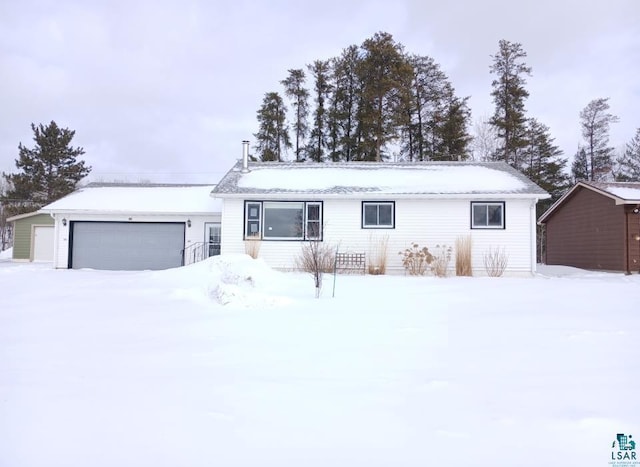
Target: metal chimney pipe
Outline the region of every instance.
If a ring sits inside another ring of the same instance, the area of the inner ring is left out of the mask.
[[[242,170],[243,174],[249,172],[248,164],[249,154],[249,141],[245,140],[242,141],[243,149]]]

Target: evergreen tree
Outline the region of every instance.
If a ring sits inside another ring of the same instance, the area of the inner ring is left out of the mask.
[[[404,57],[402,45],[395,42],[389,33],[379,32],[362,44],[363,58],[360,64],[359,72],[362,82],[362,104],[360,108],[359,120],[362,136],[360,157],[366,160],[383,161],[385,146],[397,138],[399,122],[406,118],[405,108],[409,94],[406,85],[410,79],[412,68]]]
[[[610,124],[618,121],[618,117],[607,112],[610,107],[608,103],[609,98],[600,98],[591,101],[580,113],[580,122],[586,155],[586,180],[597,181],[605,180],[612,175],[613,161],[612,155],[615,149],[609,146],[609,130]],[[574,177],[578,178],[579,173],[574,173]]]
[[[431,159],[434,154],[432,144],[434,127],[433,122],[447,83],[447,78],[433,58],[426,56],[411,55],[407,59],[412,68],[412,79],[410,85],[410,99],[406,111],[409,115],[408,120],[402,129],[403,141],[401,147],[403,156],[410,161],[417,160],[422,161]]]
[[[285,90],[285,94],[291,100],[294,112],[294,119],[295,147],[296,161],[303,161],[302,152],[304,147],[304,143],[308,130],[308,104],[309,92],[304,86],[306,77],[303,69],[289,69],[289,75],[285,80],[281,81]]]
[[[52,120],[48,126],[31,124],[34,135],[35,146],[31,149],[26,147],[19,143],[19,156],[16,160],[16,166],[20,172],[13,174],[2,174],[10,187],[3,196],[4,203],[8,205],[12,214],[38,209],[74,191],[80,181],[90,173],[92,167],[85,165],[84,161],[76,159],[85,153],[83,148],[70,146],[76,132],[65,128],[61,128]]]
[[[313,64],[308,66],[308,68],[314,79],[315,84],[314,88],[315,106],[313,125],[311,132],[311,142],[309,145],[309,153],[312,160],[320,162],[324,159],[324,151],[327,145],[327,123],[328,118],[326,104],[332,89],[330,81],[330,65],[329,61],[316,60]]]
[[[630,142],[626,144],[624,153],[617,160],[616,181],[627,181],[640,182],[640,128],[638,128],[634,137]]]
[[[434,152],[430,159],[438,161],[460,161],[468,159],[469,155],[469,150],[468,148],[471,138],[468,133],[468,123],[471,117],[471,113],[468,104],[468,98],[460,98],[455,96],[453,88],[448,84],[445,88],[445,93],[438,112],[434,116],[433,128],[434,136]]]
[[[360,67],[361,57],[358,46],[353,45],[343,50],[341,56],[333,60],[334,77],[333,82],[333,95],[331,99],[331,110],[329,116],[330,158],[335,161],[341,160],[350,161],[356,158],[358,143],[358,117],[362,98],[361,91],[361,80],[358,71]]]
[[[526,128],[525,101],[529,94],[525,87],[526,82],[525,76],[531,74],[531,69],[522,61],[527,56],[521,44],[500,40],[498,53],[493,57],[493,61],[489,71],[497,76],[492,82],[492,95],[495,106],[495,111],[490,123],[497,128],[498,136],[501,140],[501,146],[495,156],[495,160],[503,160],[519,170],[521,166],[519,151],[526,145],[525,132]]]
[[[549,128],[535,119],[529,119],[526,131],[527,146],[523,149],[523,173],[532,181],[551,194],[551,200],[544,200],[539,203],[539,214],[545,211],[547,207],[561,197],[571,184],[565,170],[568,160],[562,157],[563,153],[554,143],[554,139],[550,135]]]
[[[590,180],[590,174],[588,159],[586,149],[580,146],[574,157],[572,165],[572,175],[574,183],[583,180]]]
[[[257,143],[255,147],[261,161],[282,161],[284,152],[291,146],[286,118],[286,107],[281,96],[276,92],[270,92],[265,94],[262,105],[257,113],[257,117],[259,125],[258,132],[254,134]]]

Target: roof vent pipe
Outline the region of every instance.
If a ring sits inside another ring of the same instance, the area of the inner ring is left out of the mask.
[[[245,173],[249,172],[248,164],[249,154],[249,141],[245,140],[242,141],[243,149],[242,168],[242,172]]]

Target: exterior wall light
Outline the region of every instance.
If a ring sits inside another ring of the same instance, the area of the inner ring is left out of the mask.
[[[191,225],[191,221],[189,218],[187,221],[187,227],[189,227],[190,229]]]
[[[68,219],[64,218],[62,220],[62,225],[65,226],[67,225],[67,220]]]

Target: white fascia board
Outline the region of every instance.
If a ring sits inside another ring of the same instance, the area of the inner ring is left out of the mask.
[[[58,209],[41,210],[41,213],[51,214],[70,215],[124,215],[147,216],[209,216],[213,214],[220,214],[222,211],[194,212],[159,212],[137,211],[123,211],[89,210],[76,210],[68,209],[64,210]]]
[[[295,199],[314,200],[339,199],[373,200],[388,199],[426,199],[430,200],[445,199],[472,199],[483,200],[494,199],[498,200],[513,199],[534,199],[538,200],[551,198],[550,194],[512,193],[487,193],[483,194],[479,193],[424,194],[393,194],[378,192],[354,193],[349,195],[334,193],[314,193],[293,192],[289,193],[250,193],[217,195],[216,197],[223,199],[264,200],[268,199],[285,200]]]

